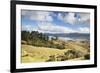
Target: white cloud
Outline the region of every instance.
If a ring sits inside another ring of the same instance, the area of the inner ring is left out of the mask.
[[[90,29],[86,27],[81,27],[77,30],[79,30],[79,33],[90,33]]]
[[[80,17],[82,21],[85,21],[90,19],[90,14],[88,13],[80,13]]]
[[[58,13],[58,19],[63,20],[63,17],[61,13]]]
[[[70,24],[75,24],[77,20],[75,17],[75,13],[69,13],[65,16],[64,21]]]
[[[45,11],[27,11],[23,10],[22,13],[22,15],[32,20],[41,21],[53,21],[53,19],[51,15],[50,16],[51,12]]]
[[[66,27],[58,25],[52,22],[53,21],[53,17],[59,17],[57,18],[65,22],[66,23],[73,24],[71,25],[78,24],[90,24],[90,14],[88,13],[78,13],[79,17],[74,16],[77,14],[73,12],[65,13],[60,13],[60,12],[57,14],[53,12],[43,11],[34,11],[22,10],[22,16],[23,16],[31,20],[35,20],[38,21],[38,27],[33,25],[27,24],[28,25],[23,25],[22,28],[22,30],[33,31],[37,31],[45,33],[72,33],[76,32],[83,33],[89,33],[89,28],[87,27],[79,27],[81,28],[76,27],[75,29],[69,28],[71,27]]]
[[[65,22],[65,23],[74,24],[76,23],[77,19],[75,17],[75,13],[69,12],[70,13],[65,13],[65,15],[64,15],[61,13],[58,14],[58,19],[59,19]]]
[[[28,31],[32,32],[30,31],[38,31],[44,33],[90,33],[90,29],[87,27],[83,27],[77,28],[77,30],[66,27],[62,26],[59,26],[55,24],[48,22],[40,22],[39,24],[38,22],[38,27],[36,27],[33,25],[24,25],[22,26],[22,30]]]
[[[85,22],[86,24],[90,24],[90,14],[88,13],[80,13],[80,22],[84,22],[83,23]]]
[[[70,28],[65,27],[61,26],[59,26],[55,24],[48,22],[40,22],[38,25],[39,31],[41,31],[47,33],[67,33],[76,32]]]
[[[64,15],[61,13],[58,14],[58,19],[59,19],[65,22],[66,23],[73,24],[71,25],[76,24],[90,24],[90,14],[88,13],[77,13],[77,14],[73,12],[68,12],[70,13],[64,13]],[[76,15],[80,16],[78,17],[74,16]]]
[[[21,28],[22,31],[31,31],[29,32],[33,31],[37,31],[39,30],[32,25],[23,25]]]

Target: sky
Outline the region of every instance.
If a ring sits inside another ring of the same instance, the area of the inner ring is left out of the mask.
[[[71,12],[67,12],[51,11],[45,11],[29,10],[21,10],[21,23],[22,27],[21,25],[22,29],[20,30],[25,31],[23,30],[27,31],[31,31],[29,32],[34,31],[38,31],[44,33],[89,33],[90,31],[90,15],[89,13]]]

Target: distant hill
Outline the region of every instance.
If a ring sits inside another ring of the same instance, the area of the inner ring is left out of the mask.
[[[54,34],[50,33],[45,33],[45,35],[49,36],[62,37],[66,38],[69,37],[67,38],[78,39],[85,39],[89,40],[90,38],[90,34],[88,33],[58,33]]]

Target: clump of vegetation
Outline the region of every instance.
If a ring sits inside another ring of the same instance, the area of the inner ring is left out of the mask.
[[[50,58],[46,61],[48,62],[51,61],[55,61],[55,57],[56,56],[52,55],[48,57]]]
[[[64,53],[66,59],[72,59],[76,58],[81,57],[81,52],[74,50],[69,50]]]
[[[57,44],[56,48],[61,49],[65,49],[65,46],[62,44]]]
[[[26,31],[22,31],[21,37],[22,41],[23,39],[22,44],[26,44],[40,47],[45,47],[54,48],[61,49],[65,49],[65,48],[64,44],[55,44],[52,42],[58,39],[58,37],[54,38],[53,37],[50,41],[49,39],[49,36],[46,35],[38,32],[39,31],[34,31],[30,32]],[[23,41],[24,41],[24,42],[23,43]]]
[[[90,59],[90,54],[86,54],[84,57],[84,59]]]
[[[50,57],[49,55],[49,59],[45,62],[54,61],[62,61],[66,60],[64,56],[62,55],[51,55]]]
[[[64,52],[64,54],[60,55],[53,55],[49,56],[49,60],[48,58],[47,62],[50,61],[63,61],[72,59],[77,58],[82,56],[80,52],[75,50],[69,49],[71,50],[66,50],[68,51]],[[87,58],[87,57],[86,56],[86,58]]]
[[[57,61],[65,61],[66,59],[64,55],[58,55],[56,58]]]

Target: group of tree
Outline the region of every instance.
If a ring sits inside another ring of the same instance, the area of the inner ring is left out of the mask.
[[[21,35],[21,39],[27,41],[33,40],[36,41],[34,40],[39,39],[43,40],[48,41],[48,36],[38,32],[39,31],[31,31],[33,32],[26,31],[22,31]]]
[[[58,37],[52,38],[52,40],[49,40],[49,36],[42,33],[40,33],[37,31],[31,31],[33,32],[26,31],[22,31],[21,34],[21,39],[22,41],[26,41],[28,45],[30,45],[42,47],[56,48],[59,49],[64,49],[66,47],[62,44],[54,44],[53,41],[54,39],[55,41],[58,40]]]
[[[21,40],[28,42],[26,43],[28,44],[36,46],[42,45],[42,44],[47,42],[49,37],[43,34],[38,32],[39,31],[31,31],[33,32],[26,31],[22,31],[21,36]]]

